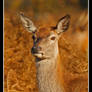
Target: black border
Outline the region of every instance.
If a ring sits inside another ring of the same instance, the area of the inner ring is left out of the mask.
[[[0,3],[1,4],[0,7],[0,15],[1,13],[0,18],[0,90],[2,90],[2,91],[0,91],[1,92],[3,92],[3,13],[4,12],[3,9],[4,0],[1,0]]]

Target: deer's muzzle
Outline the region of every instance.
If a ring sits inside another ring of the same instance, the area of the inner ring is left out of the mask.
[[[41,47],[39,47],[33,46],[31,50],[31,53],[34,54],[39,53],[37,52],[41,51]]]

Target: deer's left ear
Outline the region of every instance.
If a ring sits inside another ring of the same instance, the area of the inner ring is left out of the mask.
[[[65,31],[69,28],[70,21],[70,17],[71,16],[67,15],[63,17],[58,21],[58,22],[56,26],[57,29],[56,30],[57,33],[59,34]]]
[[[25,16],[24,15],[23,13],[20,13],[18,14],[20,19],[23,24],[23,25],[27,30],[28,31],[32,33],[34,33],[38,30],[37,29],[33,22],[31,21],[33,20],[31,20]]]

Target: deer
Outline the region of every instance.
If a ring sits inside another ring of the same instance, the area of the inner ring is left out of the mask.
[[[37,29],[32,21],[21,13],[20,16],[20,18],[22,22],[24,27],[30,32],[31,32],[33,36],[32,35],[33,41],[33,46],[31,50],[31,52],[35,57],[36,66],[37,70],[37,77],[39,92],[63,92],[63,87],[61,82],[63,80],[59,78],[62,78],[62,75],[60,73],[62,72],[61,65],[61,60],[59,54],[58,42],[60,37],[64,31],[65,32],[69,27],[70,21],[70,15],[67,15],[63,17],[60,19],[55,27],[45,28],[41,28]]]
[[[27,17],[22,13],[20,13],[19,16],[22,23],[24,27],[28,32],[32,33],[33,45],[32,49],[31,47],[31,52],[32,54],[35,58],[36,67],[37,71],[36,73],[38,88],[39,88],[39,92],[66,92],[64,91],[62,76],[62,69],[61,64],[62,66],[62,60],[59,53],[59,48],[58,43],[60,38],[63,33],[64,32],[68,30],[70,22],[70,18],[71,19],[69,14],[65,15],[64,17],[60,18],[56,25],[57,26],[52,27],[51,25],[49,28],[43,27],[37,28],[32,21],[32,20]]]

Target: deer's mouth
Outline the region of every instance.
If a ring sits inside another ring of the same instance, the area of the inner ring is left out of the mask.
[[[33,55],[38,58],[42,58],[43,57],[43,53],[37,53],[33,54]]]
[[[45,54],[41,53],[36,53],[34,55],[36,58],[37,63],[38,62],[46,59],[49,58],[43,55]]]

